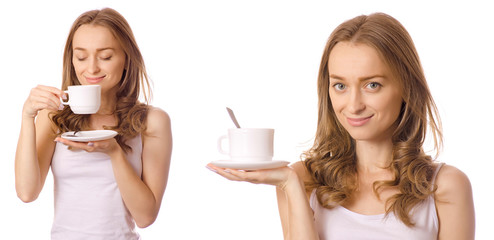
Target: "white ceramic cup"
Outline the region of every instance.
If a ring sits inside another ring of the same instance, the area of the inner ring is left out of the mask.
[[[218,149],[221,154],[229,155],[232,161],[251,162],[272,161],[273,155],[274,129],[264,128],[233,128],[228,130],[228,136],[224,135],[218,139]],[[227,151],[223,149],[223,141],[228,139],[229,150]]]
[[[63,100],[61,104],[69,105],[72,111],[76,114],[92,114],[96,113],[99,109],[101,101],[101,85],[75,85],[73,86],[68,86],[68,90],[64,92],[68,94],[69,101],[64,102]]]

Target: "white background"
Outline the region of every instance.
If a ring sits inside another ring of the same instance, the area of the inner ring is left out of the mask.
[[[438,105],[444,126],[445,147],[438,160],[458,167],[468,175],[473,185],[477,224],[477,239],[493,239],[492,218],[494,211],[492,203],[493,127],[492,121],[494,80],[492,72],[494,51],[493,6],[474,0],[458,2],[452,1],[269,1],[265,0],[237,1],[164,1],[150,3],[143,1],[33,1],[3,1],[0,5],[0,61],[1,101],[4,115],[1,119],[3,135],[0,154],[0,227],[2,235],[15,239],[49,239],[53,210],[53,183],[51,172],[40,196],[34,203],[24,204],[16,196],[14,185],[14,156],[20,124],[21,109],[30,89],[38,84],[61,87],[63,47],[72,22],[84,11],[110,6],[123,14],[130,24],[143,54],[149,74],[154,83],[154,105],[166,110],[171,115],[174,140],[174,147],[169,182],[158,219],[151,227],[138,230],[144,239],[282,239],[274,187],[232,182],[223,179],[205,168],[207,162],[226,158],[217,152],[217,138],[233,126],[224,107],[229,106],[234,110],[241,125],[245,127],[275,127],[275,158],[295,162],[303,151],[309,148],[315,132],[317,113],[316,79],[323,48],[328,36],[339,23],[358,15],[381,11],[394,16],[407,28],[415,42],[433,95]]]

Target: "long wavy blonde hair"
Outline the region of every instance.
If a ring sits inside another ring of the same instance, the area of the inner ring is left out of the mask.
[[[304,154],[304,164],[312,177],[312,182],[308,183],[307,189],[316,189],[316,196],[322,206],[329,208],[345,204],[358,186],[357,179],[355,141],[337,120],[331,101],[329,93],[329,84],[328,61],[332,49],[339,42],[349,42],[363,44],[373,47],[377,51],[399,81],[402,88],[403,102],[397,125],[392,137],[393,149],[392,162],[388,168],[394,173],[394,179],[389,181],[378,181],[373,183],[374,193],[379,197],[378,189],[388,187],[396,187],[400,192],[387,199],[386,205],[386,215],[392,212],[404,223],[409,227],[414,225],[409,215],[411,209],[432,194],[436,189],[432,184],[434,169],[433,158],[424,152],[423,147],[428,128],[433,137],[435,149],[438,153],[442,143],[442,137],[440,121],[436,106],[429,90],[419,58],[412,40],[405,28],[395,19],[388,15],[381,13],[358,16],[339,25],[331,34],[325,47],[320,66],[318,80],[318,103],[319,107],[317,131],[313,147]]]
[[[117,91],[117,102],[116,107],[113,113],[117,118],[117,122],[116,126],[105,126],[105,128],[115,130],[119,133],[116,139],[120,146],[126,151],[132,150],[125,142],[143,132],[146,128],[145,124],[148,108],[147,104],[151,94],[151,90],[146,71],[143,59],[131,29],[128,23],[123,16],[116,11],[110,8],[106,8],[99,10],[94,10],[86,12],[79,16],[73,24],[69,33],[65,47],[63,61],[63,75],[62,90],[66,90],[69,85],[81,85],[76,75],[72,60],[73,56],[72,44],[75,33],[80,26],[87,24],[102,26],[108,28],[120,44],[126,55],[126,61],[120,84]],[[61,133],[69,131],[77,131],[89,129],[89,115],[85,115],[73,114],[69,106],[52,115],[52,121]],[[145,103],[140,103],[138,99],[141,92],[141,88],[144,95]]]

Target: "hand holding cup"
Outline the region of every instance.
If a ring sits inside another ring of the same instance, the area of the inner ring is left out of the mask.
[[[61,108],[61,103],[60,98],[63,98],[64,92],[57,88],[43,85],[39,85],[32,89],[31,89],[30,93],[24,104],[23,109],[23,117],[35,118],[40,110],[46,109],[56,111],[63,109],[63,105]]]

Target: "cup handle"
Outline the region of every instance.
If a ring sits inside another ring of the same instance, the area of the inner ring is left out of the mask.
[[[70,98],[68,101],[64,102],[62,98],[61,101],[61,103],[64,105],[69,105]],[[64,91],[64,94],[65,92],[68,96],[69,92],[68,91]]]
[[[223,140],[227,139],[227,137],[228,136],[224,135],[220,137],[219,136],[218,143],[218,151],[223,154],[228,155],[229,155],[229,152],[224,150],[222,147]]]

